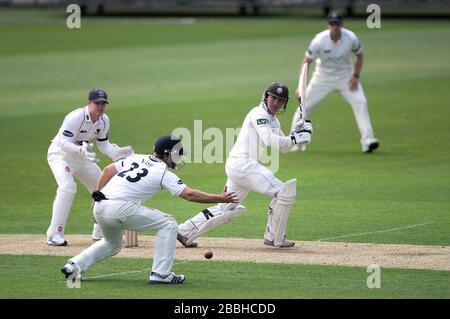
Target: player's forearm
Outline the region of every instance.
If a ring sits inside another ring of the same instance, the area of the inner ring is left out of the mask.
[[[74,154],[81,155],[81,146],[78,145],[69,141],[67,141],[63,139],[61,139],[60,142],[60,149],[65,152],[68,153]]]
[[[292,142],[292,138],[288,137],[290,138],[290,141],[286,139],[286,142],[281,143],[279,149],[282,153],[288,153],[292,151],[292,148],[294,144]],[[281,137],[286,137],[284,133],[281,128],[278,130],[274,130],[273,133]]]
[[[354,67],[354,76],[358,78],[359,78],[362,68],[364,60],[363,55],[364,54],[361,54],[356,56],[356,59]]]
[[[222,195],[212,194],[207,193],[199,190],[193,189],[186,187],[180,195],[180,197],[192,202],[205,203],[220,203],[222,200]]]
[[[109,140],[104,140],[106,141],[97,141],[97,145],[100,151],[105,155],[111,158],[112,158],[115,153],[116,152],[117,152],[119,148],[117,145],[113,144],[110,143]]]
[[[108,183],[115,174],[117,174],[117,170],[114,164],[111,164],[104,168],[104,169],[100,177],[97,185],[97,189],[100,190]]]
[[[282,136],[276,134],[271,131],[270,133],[264,132],[259,135],[265,145],[269,146],[276,149],[279,149],[281,152],[286,153],[290,151],[293,145],[293,143],[291,137],[282,135]]]

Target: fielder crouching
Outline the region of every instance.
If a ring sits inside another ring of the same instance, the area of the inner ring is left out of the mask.
[[[101,174],[96,190],[91,194],[95,202],[93,206],[94,216],[102,231],[104,238],[89,247],[76,256],[71,258],[61,270],[67,278],[81,278],[81,274],[96,263],[119,253],[122,247],[122,230],[142,231],[147,230],[157,230],[152,268],[149,279],[150,284],[181,284],[185,279],[184,274],[177,275],[172,271],[178,226],[175,219],[170,215],[155,208],[146,207],[141,204],[164,189],[168,190],[171,194],[193,202],[206,203],[237,203],[238,199],[235,194],[228,192],[221,194],[212,194],[190,188],[168,169],[173,169],[182,163],[182,157],[184,153],[180,139],[170,135],[164,135],[157,140],[154,146],[154,155],[134,154],[123,160],[108,165]]]
[[[285,233],[290,211],[296,198],[296,179],[291,179],[284,183],[275,177],[273,173],[259,162],[264,150],[269,146],[278,149],[283,153],[292,152],[294,146],[300,144],[309,144],[311,140],[312,128],[310,123],[299,123],[297,131],[288,136],[284,135],[276,115],[284,112],[287,106],[289,95],[289,90],[283,83],[273,82],[265,89],[260,105],[256,106],[247,114],[235,144],[232,149],[226,162],[226,173],[228,177],[225,190],[236,194],[241,204],[251,190],[272,197],[268,212],[268,219],[264,239],[264,244],[277,247],[293,247],[296,243],[286,240]],[[240,204],[230,203],[228,204],[221,204],[205,209],[192,218],[179,225],[178,232],[178,240],[186,247],[195,247],[198,245],[194,241],[197,237],[218,226],[229,222],[243,213],[246,208]]]

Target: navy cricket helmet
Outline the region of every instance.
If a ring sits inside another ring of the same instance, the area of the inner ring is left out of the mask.
[[[182,156],[186,155],[186,153],[183,149],[182,142],[181,144],[181,139],[172,135],[168,134],[162,136],[158,138],[154,145],[154,152],[162,157],[168,156],[169,160],[167,163],[169,167],[174,168],[178,165],[184,164],[183,159],[182,161]]]

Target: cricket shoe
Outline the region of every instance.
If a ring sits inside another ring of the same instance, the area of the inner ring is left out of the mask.
[[[367,143],[362,145],[362,151],[365,153],[372,153],[372,151],[376,150],[379,146],[380,145],[378,140],[376,139],[372,139]]]
[[[67,246],[68,244],[68,243],[64,238],[63,234],[59,233],[57,233],[52,236],[47,238],[47,244],[53,246]]]
[[[77,280],[81,280],[81,271],[77,265],[71,261],[69,261],[61,270],[61,271],[65,276],[66,279],[72,279],[73,283],[74,282]]]
[[[284,239],[282,244],[280,245],[282,246],[276,246],[274,245],[274,241],[271,241],[267,239],[264,239],[264,244],[269,246],[280,247],[292,247],[296,244],[295,243],[294,241],[289,241],[285,239]]]
[[[195,242],[193,242],[189,244],[187,244],[188,238],[184,236],[179,233],[177,235],[177,240],[185,247],[190,248],[194,248],[198,246],[199,245]]]
[[[102,231],[101,230],[98,224],[99,223],[94,223],[92,234],[92,236],[91,236],[93,241],[98,241],[102,239],[103,237]]]
[[[180,284],[184,282],[185,280],[185,276],[181,274],[177,275],[173,272],[172,272],[168,275],[164,277],[159,275],[159,274],[152,272],[151,271],[151,275],[149,279],[149,284]]]

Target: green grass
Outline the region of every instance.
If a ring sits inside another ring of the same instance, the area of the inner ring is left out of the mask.
[[[5,25],[0,31],[0,40],[10,43],[0,51],[0,102],[2,109],[0,120],[2,175],[5,182],[0,187],[3,199],[0,208],[7,222],[0,224],[0,233],[44,233],[49,220],[55,184],[45,158],[49,141],[56,133],[65,114],[85,102],[87,92],[91,87],[102,86],[111,94],[111,104],[108,109],[112,124],[111,140],[121,145],[132,144],[138,152],[150,152],[155,138],[177,127],[192,128],[194,119],[203,119],[203,128],[239,127],[249,108],[258,103],[262,90],[273,79],[283,80],[292,88],[296,85],[298,63],[313,34],[322,28],[322,21],[274,18],[252,19],[197,19],[193,25],[165,25],[150,23],[153,19],[139,19],[135,22],[120,23],[121,19],[85,19],[80,30],[70,30],[58,22],[35,24],[21,17],[20,11],[6,10],[9,19],[18,22]],[[370,238],[376,242],[449,244],[449,166],[450,126],[446,120],[449,114],[446,103],[450,98],[448,89],[450,65],[447,56],[450,24],[442,21],[384,21],[383,29],[368,30],[362,21],[350,20],[348,26],[361,37],[366,53],[366,62],[362,76],[375,131],[381,142],[381,149],[372,156],[365,156],[359,152],[358,134],[351,110],[336,93],[326,99],[314,115],[315,132],[314,140],[307,153],[282,155],[277,176],[284,181],[294,176],[299,179],[299,195],[288,231],[291,238],[311,240],[355,233],[381,230],[429,222],[427,226]],[[247,212],[239,221],[210,234],[221,236],[260,237],[265,224],[265,212],[269,199],[255,194],[246,200]],[[190,164],[178,173],[191,186],[219,193],[225,181],[224,164]],[[90,227],[89,199],[81,184],[66,231],[73,233],[87,233]],[[169,199],[170,195],[160,195],[151,204],[173,214],[180,222],[205,206]],[[287,114],[279,117],[286,131],[296,104],[291,100]],[[36,11],[45,17],[64,19],[52,11]],[[349,241],[367,241],[367,237],[350,237]],[[109,159],[102,157],[105,166]]]
[[[349,267],[298,265],[264,264],[208,261],[175,261],[174,271],[184,273],[187,279],[182,286],[157,286],[147,284],[151,259],[135,259],[113,258],[97,264],[85,273],[79,289],[69,289],[59,269],[68,261],[66,257],[0,255],[1,266],[0,279],[2,283],[0,290],[0,297],[5,298],[124,298],[190,299],[219,299],[258,298],[267,299],[330,298],[449,298],[449,273],[444,271],[406,270],[381,268],[381,288],[368,289],[367,284],[367,268]],[[33,271],[28,267],[33,264]]]
[[[279,118],[286,133],[296,107],[293,92],[297,83],[299,62],[314,34],[323,29],[323,21],[311,18],[272,16],[260,18],[196,18],[194,24],[182,25],[158,18],[83,18],[81,30],[66,29],[64,12],[49,10],[21,10],[2,8],[0,16],[0,48],[0,154],[2,182],[0,186],[0,233],[29,233],[44,234],[49,223],[56,184],[46,161],[47,148],[67,113],[85,103],[89,89],[100,86],[109,93],[111,103],[106,110],[111,120],[111,141],[120,145],[132,145],[137,152],[151,153],[154,139],[179,127],[193,128],[194,120],[203,119],[203,128],[216,127],[222,130],[239,127],[250,108],[258,103],[265,87],[273,80],[284,81],[293,90],[287,112]],[[313,142],[305,153],[282,155],[276,176],[284,181],[294,177],[298,179],[298,197],[290,218],[287,234],[293,240],[314,240],[370,232],[374,234],[340,238],[336,241],[438,245],[449,245],[450,213],[450,111],[448,107],[450,76],[450,22],[441,20],[383,20],[381,29],[367,29],[363,19],[348,19],[347,25],[361,40],[366,54],[361,80],[367,97],[374,130],[381,143],[381,148],[371,155],[361,154],[357,128],[350,108],[337,93],[323,101],[313,116],[314,131]],[[266,221],[266,209],[271,199],[252,193],[245,201],[246,213],[234,222],[211,232],[207,236],[262,238]],[[223,163],[211,164],[188,164],[177,173],[189,186],[216,193],[221,191],[226,180]],[[92,225],[89,194],[80,184],[66,229],[66,233],[90,233]],[[146,203],[173,215],[180,222],[208,206],[186,202],[162,193]],[[386,297],[414,297],[412,278],[434,274],[440,278],[441,272],[386,270],[387,276],[406,278]],[[335,293],[325,287],[297,291],[297,297],[346,296],[377,297],[378,292],[365,290],[363,280],[357,280],[361,290]],[[304,266],[283,266],[286,272],[303,272],[299,279],[338,269],[349,278],[362,271],[357,268]],[[262,281],[272,265],[260,265],[215,263],[216,269],[234,267],[230,275],[256,266],[255,278]],[[194,268],[195,262],[178,266],[193,278],[192,284],[207,283]],[[46,263],[58,262],[47,270],[43,278],[59,267],[61,259],[34,257]],[[141,278],[120,280],[120,285],[145,285]],[[418,227],[382,233],[378,231],[426,223]],[[19,297],[23,289],[12,288],[5,296]],[[99,283],[110,288],[118,284],[114,279]],[[203,291],[190,286],[193,296],[205,296]],[[433,297],[433,293],[420,290],[416,294]],[[271,296],[285,297],[282,288]],[[101,155],[103,168],[110,160]],[[61,297],[74,292],[65,289]],[[226,287],[226,277],[218,279]],[[244,288],[237,296],[247,296]]]

